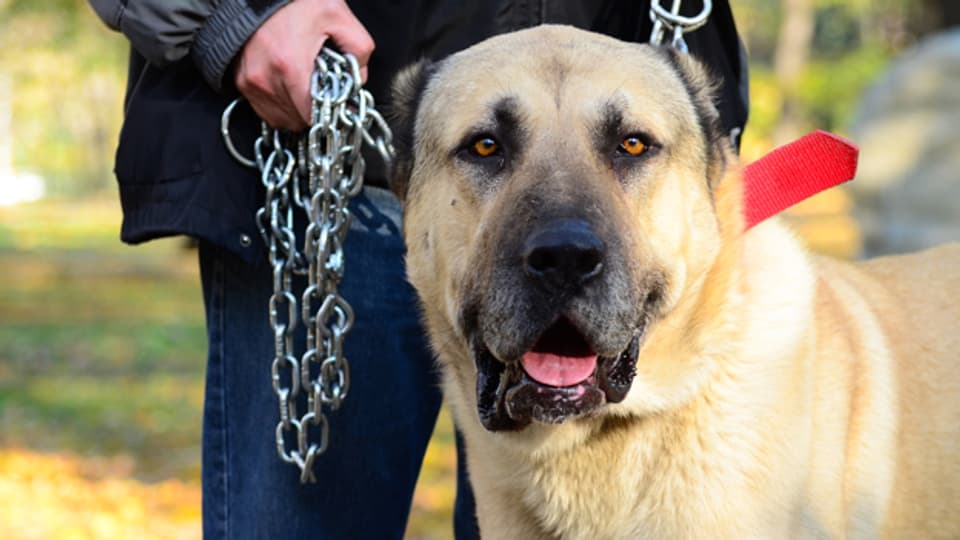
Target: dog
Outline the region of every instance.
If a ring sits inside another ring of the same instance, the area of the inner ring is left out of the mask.
[[[408,277],[419,295],[425,325],[441,369],[443,392],[465,440],[481,535],[493,539],[601,539],[960,538],[960,244],[856,264],[811,255],[776,217],[745,231],[741,170],[727,136],[720,131],[709,73],[696,61],[672,50],[619,41],[569,27],[545,26],[495,37],[436,63],[422,62],[400,73],[394,85],[396,158],[390,183],[403,202]]]

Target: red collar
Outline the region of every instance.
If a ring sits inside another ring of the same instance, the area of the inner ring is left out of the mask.
[[[746,167],[744,171],[744,210],[747,229],[797,203],[826,189],[853,179],[857,169],[858,149],[856,145],[838,136],[818,130],[775,150]]]

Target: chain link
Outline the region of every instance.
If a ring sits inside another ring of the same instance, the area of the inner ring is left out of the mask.
[[[661,0],[651,0],[650,11],[650,16],[653,26],[649,42],[658,46],[664,45],[668,30],[671,34],[669,45],[684,53],[688,53],[688,48],[683,36],[688,33],[705,25],[712,10],[712,0],[703,0],[703,8],[696,16],[688,17],[680,15],[680,7],[682,0],[673,0],[669,11],[661,5]]]
[[[329,446],[329,424],[325,411],[337,411],[350,390],[350,369],[342,343],[354,324],[354,310],[337,291],[345,271],[343,248],[350,222],[349,200],[362,190],[365,164],[361,151],[364,144],[372,146],[388,164],[393,155],[392,135],[383,117],[376,111],[373,96],[360,86],[360,68],[355,58],[324,48],[317,57],[311,83],[311,127],[300,135],[274,130],[261,122],[261,133],[254,143],[254,159],[248,159],[236,150],[230,132],[230,119],[239,99],[227,106],[221,119],[221,132],[228,150],[240,163],[258,169],[266,191],[265,204],[256,214],[256,222],[268,250],[273,277],[273,292],[267,309],[275,343],[270,373],[279,411],[279,421],[274,432],[279,458],[300,468],[302,483],[316,482],[312,464]],[[294,337],[299,321],[304,324],[306,337],[302,356],[295,355]],[[299,294],[293,290],[293,275],[304,275],[308,284]],[[306,228],[298,235],[293,222],[298,213],[305,217]],[[299,405],[307,405],[301,415]]]

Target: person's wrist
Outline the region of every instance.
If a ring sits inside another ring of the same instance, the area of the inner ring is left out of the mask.
[[[191,47],[191,57],[204,78],[215,90],[221,91],[235,80],[235,68],[244,45],[258,28],[278,10],[289,4],[293,0],[265,0],[257,2],[258,7],[255,11],[246,0],[222,0],[217,6],[198,31]]]

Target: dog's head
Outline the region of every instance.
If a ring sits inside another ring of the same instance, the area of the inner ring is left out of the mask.
[[[408,275],[419,294],[433,344],[444,365],[448,389],[476,408],[484,428],[494,431],[520,430],[529,424],[559,424],[575,418],[598,418],[628,406],[656,408],[696,380],[702,365],[672,365],[662,349],[692,346],[697,336],[684,334],[703,299],[704,284],[720,250],[724,229],[737,230],[743,225],[718,219],[718,185],[728,166],[729,144],[720,130],[709,79],[698,63],[668,50],[623,42],[566,27],[547,26],[493,38],[436,64],[420,63],[401,74],[395,86],[395,125],[398,154],[392,179],[394,189],[404,201]],[[673,325],[662,340],[651,344],[657,327]]]

